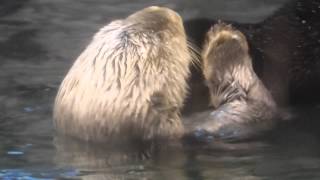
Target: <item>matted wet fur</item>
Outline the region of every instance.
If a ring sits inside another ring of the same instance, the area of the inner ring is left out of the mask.
[[[276,103],[271,95],[257,76],[254,71],[252,65],[252,60],[249,53],[249,49],[247,41],[245,37],[242,33],[231,26],[220,22],[210,29],[206,36],[206,41],[202,52],[203,64],[203,71],[207,86],[208,86],[212,104],[214,111],[208,117],[203,120],[203,123],[198,122],[197,131],[205,132],[221,138],[245,138],[250,137],[262,131],[270,129],[273,125],[278,115]]]
[[[125,19],[114,21],[104,27],[96,34],[91,42],[75,62],[64,79],[55,100],[54,113],[54,122],[58,132],[90,141],[127,140],[150,140],[160,138],[178,138],[183,134],[184,129],[180,119],[180,112],[188,89],[186,80],[189,75],[189,66],[191,59],[181,18],[177,13],[170,9],[153,6],[136,12]]]

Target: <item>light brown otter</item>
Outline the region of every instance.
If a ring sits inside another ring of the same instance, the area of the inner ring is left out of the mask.
[[[242,33],[231,26],[223,23],[219,23],[210,29],[206,36],[206,41],[202,52],[203,64],[203,71],[207,86],[208,86],[212,104],[214,110],[202,123],[198,122],[197,130],[204,131],[222,138],[245,138],[250,137],[257,133],[271,128],[278,116],[276,103],[271,95],[257,76],[254,71],[252,65],[252,60],[249,53],[249,49],[247,41],[245,37]]]
[[[131,140],[129,139],[148,140],[160,138],[179,138],[183,133],[184,129],[180,119],[180,109],[182,108],[187,91],[187,79],[189,75],[189,66],[191,59],[181,18],[175,11],[166,8],[152,6],[139,11],[122,20],[114,21],[102,28],[94,37],[92,41],[75,62],[64,79],[55,100],[54,113],[54,122],[58,132],[90,141],[106,141],[114,139]]]

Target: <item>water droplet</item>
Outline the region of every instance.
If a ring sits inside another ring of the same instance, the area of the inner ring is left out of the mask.
[[[63,176],[68,177],[74,177],[78,175],[79,175],[79,171],[75,170],[72,170],[62,173]]]
[[[210,142],[214,140],[214,137],[211,135],[210,134],[207,138],[207,142]]]
[[[32,144],[26,144],[21,146],[21,150],[25,151],[27,149],[32,147]]]
[[[140,170],[144,170],[144,166],[143,165],[139,165],[138,168]]]
[[[23,110],[26,112],[33,112],[35,110],[31,107],[25,107]]]
[[[17,151],[8,151],[7,154],[10,155],[23,155],[24,153],[25,152]]]

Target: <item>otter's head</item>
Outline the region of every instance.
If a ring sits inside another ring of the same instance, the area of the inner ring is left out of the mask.
[[[204,122],[197,127],[195,132],[196,138],[208,136],[224,139],[237,140],[248,138],[270,129],[274,125],[273,121],[277,115],[276,105],[271,95],[253,71],[252,62],[248,49],[248,44],[246,38],[242,33],[231,26],[223,23],[218,23],[208,31],[204,48],[202,52],[203,64],[203,71],[209,90],[211,98],[211,102],[215,109],[204,121]]]
[[[230,101],[236,97],[245,96],[245,92],[249,89],[250,85],[255,82],[255,75],[253,71],[251,58],[248,51],[248,44],[244,35],[239,31],[230,26],[220,22],[215,25],[208,31],[202,54],[203,62],[203,71],[207,84],[209,88],[212,100],[212,104],[217,107],[226,102]]]
[[[144,31],[144,32],[149,31],[153,32],[159,36],[161,36],[163,41],[168,41],[175,36],[184,37],[185,39],[185,35],[182,18],[174,11],[168,8],[155,6],[151,6],[135,13],[129,16],[125,21],[129,22],[131,24],[136,24],[140,27],[138,28]]]
[[[100,137],[121,136],[126,137],[135,136],[139,138],[149,139],[158,136],[174,136],[181,133],[182,126],[179,116],[179,109],[183,106],[183,102],[187,92],[187,80],[189,73],[190,55],[181,17],[175,12],[167,8],[153,6],[139,11],[124,19],[114,21],[102,28],[94,37],[89,45],[76,61],[64,80],[57,95],[54,114],[58,128],[69,132],[65,132],[77,136],[83,135],[87,139],[96,139]]]

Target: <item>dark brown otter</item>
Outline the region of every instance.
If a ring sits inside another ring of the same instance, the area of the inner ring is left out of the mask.
[[[54,122],[58,132],[90,141],[105,141],[115,139],[132,140],[130,139],[147,140],[162,138],[178,138],[183,134],[184,129],[180,119],[180,109],[182,108],[187,91],[187,79],[189,75],[189,66],[191,59],[187,44],[186,37],[181,17],[175,11],[165,8],[152,6],[137,12],[122,20],[114,21],[101,29],[94,37],[92,41],[75,62],[63,81],[56,97],[54,109]]]
[[[252,65],[252,60],[249,53],[249,49],[247,41],[245,37],[242,33],[231,26],[223,23],[218,23],[208,31],[206,38],[207,38],[202,52],[203,66],[203,71],[206,83],[209,89],[211,100],[214,111],[199,124],[196,130],[206,132],[222,138],[246,138],[251,136],[256,133],[266,130],[272,127],[277,116],[277,106],[271,95],[257,76],[254,71]]]

